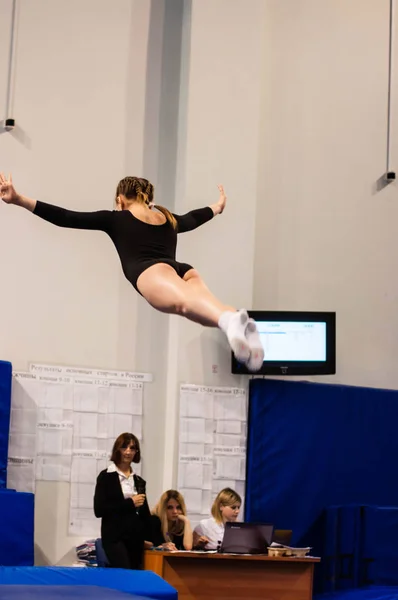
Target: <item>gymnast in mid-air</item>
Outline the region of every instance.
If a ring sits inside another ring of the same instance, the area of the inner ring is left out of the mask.
[[[226,204],[226,196],[222,185],[218,186],[220,194],[218,202],[182,215],[173,214],[167,209],[153,203],[154,187],[146,178],[126,177],[119,182],[116,192],[116,210],[103,210],[91,212],[72,211],[23,196],[17,193],[13,185],[11,175],[7,178],[0,173],[0,197],[5,203],[20,206],[49,222],[60,227],[103,231],[109,235],[119,255],[123,271],[127,279],[152,307],[161,312],[179,315],[204,326],[220,328],[225,334],[236,359],[247,366],[249,371],[257,372],[263,364],[264,353],[255,321],[250,319],[245,309],[238,310],[219,301],[210,291],[196,270],[189,264],[176,261],[177,235],[195,229],[223,212]]]

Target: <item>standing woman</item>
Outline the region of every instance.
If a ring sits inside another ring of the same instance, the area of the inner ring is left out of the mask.
[[[152,531],[150,539],[155,547],[161,547],[167,550],[192,550],[193,538],[192,529],[188,518],[184,499],[180,492],[176,490],[168,490],[162,494],[162,496],[152,512]]]
[[[98,475],[94,498],[94,512],[96,517],[101,519],[101,535],[103,547],[111,567],[117,568],[136,569],[142,568],[144,541],[150,525],[150,513],[145,493],[146,483],[143,479],[134,473],[131,464],[140,462],[141,458],[139,441],[136,436],[131,433],[123,433],[114,441],[110,466]]]

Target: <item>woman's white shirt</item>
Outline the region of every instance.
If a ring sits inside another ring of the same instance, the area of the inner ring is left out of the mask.
[[[195,527],[194,532],[200,536],[204,536],[208,538],[209,542],[203,547],[207,550],[217,550],[218,545],[222,542],[224,534],[224,524],[218,524],[212,516],[211,518],[201,520],[199,524]]]
[[[113,462],[111,462],[106,472],[117,472],[119,476],[119,479],[123,494],[125,499],[133,496],[137,494],[134,478],[134,474],[132,470],[128,477],[121,472]]]

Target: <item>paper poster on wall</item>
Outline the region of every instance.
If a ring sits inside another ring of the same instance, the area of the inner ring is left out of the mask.
[[[11,404],[8,475],[8,487],[24,491],[35,491],[35,481],[71,482],[69,531],[71,535],[92,535],[98,531],[99,522],[93,515],[93,497],[97,475],[108,463],[114,439],[124,431],[133,431],[141,441],[143,426],[143,396],[144,382],[152,381],[152,374],[39,364],[31,363],[29,373],[14,371]],[[134,471],[140,474],[142,466],[136,465]]]
[[[95,487],[95,482],[100,471],[106,468],[107,462],[106,453],[101,454],[96,452],[74,452],[72,460],[70,496],[70,507],[69,530],[69,535],[92,535],[95,531],[98,536],[100,522],[95,516],[93,510],[93,502]]]
[[[112,380],[120,380],[134,382],[153,382],[153,375],[149,373],[141,373],[117,370],[109,370],[96,368],[56,365],[51,365],[39,363],[30,363],[29,368],[30,373],[42,375],[53,375],[76,378],[81,377],[94,378]]]
[[[178,485],[185,498],[189,515],[193,526],[201,519],[209,516],[212,503],[218,492],[225,487],[230,487],[239,493],[244,501],[245,470],[246,466],[247,398],[245,389],[228,387],[210,387],[191,384],[180,385],[179,440]]]
[[[8,452],[9,456],[16,457],[34,458],[36,454],[36,441],[37,413],[40,391],[38,387],[36,378],[28,373],[14,374],[12,382],[12,395],[10,421],[10,432]]]
[[[36,461],[36,481],[53,481],[62,482],[60,481],[69,482],[70,480],[70,455],[66,456],[55,455],[53,456],[37,456]]]
[[[69,535],[82,537],[85,536],[88,538],[96,538],[100,537],[100,519],[95,518],[92,507],[88,508],[76,508],[70,507],[68,531]]]
[[[95,487],[96,480],[98,475],[102,470],[107,468],[108,462],[108,453],[100,452],[86,452],[74,451],[72,461],[70,496],[69,525],[68,529],[69,535],[85,535],[98,537],[100,534],[100,519],[95,517],[93,510]],[[135,474],[140,474],[140,465],[133,465]]]
[[[7,473],[7,488],[22,492],[28,492],[35,493],[35,460],[32,458],[8,456]]]

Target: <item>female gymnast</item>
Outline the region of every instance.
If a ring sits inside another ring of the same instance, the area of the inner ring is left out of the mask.
[[[244,310],[237,310],[220,302],[209,290],[198,273],[191,265],[175,261],[178,234],[191,231],[223,212],[226,204],[226,196],[222,185],[218,186],[220,194],[218,202],[180,216],[161,206],[153,204],[154,187],[146,178],[126,177],[119,182],[116,192],[116,210],[103,210],[92,212],[80,212],[72,211],[29,198],[17,193],[13,185],[11,175],[7,178],[0,172],[0,197],[6,203],[23,207],[43,219],[61,227],[103,231],[109,235],[117,250],[125,276],[150,305],[161,312],[180,315],[203,326],[218,327],[225,333],[236,359],[247,366],[251,372],[258,371],[262,366],[264,354],[256,324]]]

